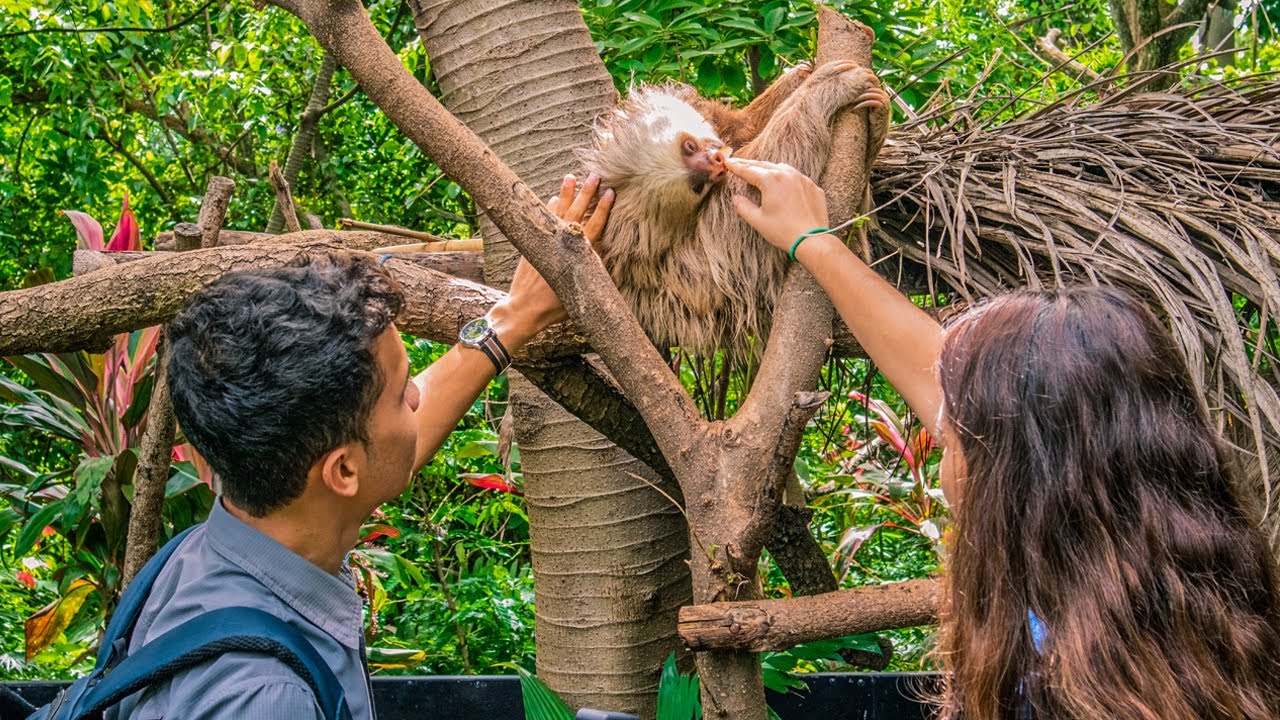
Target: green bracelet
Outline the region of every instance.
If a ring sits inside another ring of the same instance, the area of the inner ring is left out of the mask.
[[[790,248],[788,255],[792,261],[797,261],[796,254],[797,249],[803,240],[811,236],[828,233],[830,232],[829,228],[821,227],[809,231],[798,236]]]

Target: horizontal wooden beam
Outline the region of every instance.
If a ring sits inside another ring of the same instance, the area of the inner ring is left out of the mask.
[[[784,650],[806,642],[936,623],[939,601],[939,582],[931,578],[883,585],[862,587],[809,596],[782,599],[715,603],[682,607],[679,612],[678,633],[688,648],[695,651],[738,649],[756,652]]]

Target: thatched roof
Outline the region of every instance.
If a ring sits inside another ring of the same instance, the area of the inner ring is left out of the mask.
[[[1230,82],[1205,82],[1166,92],[1143,94],[1124,91],[1085,105],[1082,93],[994,126],[984,127],[974,103],[948,109],[894,131],[872,178],[881,241],[928,267],[929,279],[970,300],[1014,287],[1093,282],[1125,287],[1145,298],[1167,317],[1211,408],[1225,411],[1224,419],[1274,448],[1280,444],[1280,368],[1276,368],[1276,316],[1280,311],[1280,283],[1276,269],[1280,253],[1280,83],[1266,76]]]

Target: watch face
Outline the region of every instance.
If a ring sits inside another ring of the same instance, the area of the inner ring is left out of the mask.
[[[486,318],[482,317],[474,320],[468,323],[461,328],[459,337],[463,342],[474,343],[482,341],[490,330],[489,325]]]

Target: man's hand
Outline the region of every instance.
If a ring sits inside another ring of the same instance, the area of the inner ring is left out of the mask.
[[[499,338],[512,353],[543,329],[568,318],[563,306],[542,276],[522,257],[515,272],[507,299],[495,306],[490,315]],[[600,182],[599,178],[593,175],[587,178],[580,191],[576,191],[576,179],[571,175],[566,175],[558,194],[548,202],[548,209],[567,222],[581,223],[584,235],[593,246],[603,232],[614,198],[614,192],[609,188],[600,194],[593,211],[591,202],[596,199]]]

